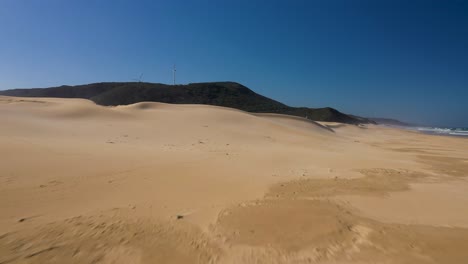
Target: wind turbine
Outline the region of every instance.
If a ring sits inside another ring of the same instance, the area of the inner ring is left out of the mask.
[[[143,73],[141,73],[139,77],[140,78],[133,78],[132,80],[136,81],[140,83],[141,83],[142,77],[143,77]]]
[[[142,86],[141,85],[141,81],[143,77],[143,73],[141,73],[139,77],[140,78],[133,78],[132,80],[136,82],[138,82],[138,86],[137,86],[140,90]]]
[[[173,68],[173,85],[177,84],[176,83],[176,66],[174,63]]]

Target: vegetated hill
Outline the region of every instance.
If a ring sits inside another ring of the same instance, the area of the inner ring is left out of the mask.
[[[388,125],[395,126],[402,126],[409,127],[414,126],[416,125],[400,121],[395,119],[385,118],[368,118],[368,119],[373,121],[377,123],[378,124]]]
[[[123,105],[131,104],[144,101],[149,101],[180,104],[204,104],[221,106],[234,108],[250,112],[267,113],[277,113],[305,117],[312,120],[321,121],[329,121],[356,124],[359,123],[375,123],[368,119],[347,115],[329,107],[321,108],[291,107],[279,102],[258,94],[243,85],[233,82],[191,83],[187,85],[170,85],[154,83],[134,82],[107,82],[105,83],[96,83],[84,85],[29,89],[17,89],[0,91],[0,95],[28,97],[49,97],[72,98],[83,98],[92,100],[97,104],[108,106]]]

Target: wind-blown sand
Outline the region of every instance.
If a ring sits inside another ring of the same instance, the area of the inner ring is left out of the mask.
[[[67,99],[0,97],[0,263],[343,263],[468,263],[468,140],[461,138],[433,136],[369,125],[364,127],[330,123],[320,124],[300,118],[269,114],[255,115],[233,109],[210,106],[145,103],[115,107],[103,107],[86,100]]]

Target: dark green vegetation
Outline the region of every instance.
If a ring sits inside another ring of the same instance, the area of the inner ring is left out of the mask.
[[[402,126],[406,127],[417,126],[414,124],[412,124],[400,121],[395,119],[385,118],[368,118],[368,119],[373,121],[379,124],[395,126]]]
[[[347,115],[329,107],[321,108],[291,107],[279,102],[258,94],[240,84],[232,82],[193,83],[186,85],[170,85],[154,83],[126,82],[121,83],[111,82],[72,86],[63,86],[47,88],[27,89],[19,89],[0,91],[0,95],[28,97],[49,97],[72,98],[82,98],[89,99],[100,105],[110,106],[131,104],[144,101],[149,101],[178,104],[204,104],[221,106],[234,108],[250,112],[265,113],[274,113],[298,116],[318,121],[329,121],[356,124],[361,123],[375,123],[368,119]]]

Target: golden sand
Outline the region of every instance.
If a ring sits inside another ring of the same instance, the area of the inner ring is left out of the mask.
[[[436,136],[369,125],[362,127],[333,123],[318,123],[300,118],[268,114],[256,115],[228,108],[199,105],[174,105],[158,103],[140,103],[127,106],[103,107],[86,100],[75,99],[27,98],[0,97],[0,263],[315,263],[468,263],[468,139]]]

